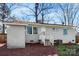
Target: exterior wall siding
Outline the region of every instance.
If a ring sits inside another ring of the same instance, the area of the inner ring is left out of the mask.
[[[62,40],[63,43],[67,43],[72,42],[70,43],[75,43],[75,38],[76,32],[75,34],[75,29],[67,28],[54,28],[56,29],[50,28],[45,28],[46,30],[45,37],[47,40],[48,38],[50,42],[53,43],[54,43],[54,40],[59,40],[57,39]],[[38,29],[38,34],[27,34],[27,29],[26,32],[26,43],[31,43],[30,41],[31,40],[35,41],[33,42],[32,43],[38,43],[38,39],[41,39],[39,38],[41,31],[41,27],[37,27]],[[63,29],[67,29],[67,33],[68,31],[67,35],[64,35],[63,33]]]
[[[26,41],[24,42],[29,43],[38,43],[38,38],[39,40],[38,35],[39,34],[32,34],[34,35],[31,34],[27,34],[26,37]],[[33,42],[30,41],[33,40]]]
[[[47,37],[48,36],[52,43],[55,42],[53,41],[58,39],[63,41],[63,43],[67,43],[72,42],[70,43],[75,43],[75,36],[76,34],[74,29],[67,29],[68,33],[67,35],[63,35],[63,29],[65,28],[57,28],[54,30],[51,28],[46,31],[47,32],[50,34],[45,37]],[[51,30],[50,31],[50,29],[51,29]]]
[[[39,35],[40,30],[41,29],[37,28],[38,30],[38,34],[28,34],[27,31],[27,27],[26,25],[25,34],[25,38],[26,36],[25,41],[27,43],[38,43]],[[33,40],[33,42],[29,42],[32,40]]]
[[[25,27],[23,26],[10,26],[7,30],[7,48],[25,48]]]

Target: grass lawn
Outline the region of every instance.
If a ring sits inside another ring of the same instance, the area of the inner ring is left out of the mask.
[[[59,56],[79,56],[79,45],[75,44],[77,45],[63,45],[65,44],[56,46],[58,53]]]

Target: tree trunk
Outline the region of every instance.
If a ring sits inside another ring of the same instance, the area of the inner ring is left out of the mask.
[[[42,12],[42,23],[44,23],[44,16]]]
[[[64,25],[66,25],[66,18],[65,14],[63,14],[64,16]]]
[[[5,16],[5,3],[3,3],[3,7],[2,8],[3,12],[2,17],[2,22],[4,22]],[[5,25],[3,23],[3,29],[2,33],[5,34]]]
[[[3,32],[1,33],[5,34],[5,25],[3,23]]]
[[[3,29],[2,33],[5,34],[5,25],[3,23]],[[2,22],[4,22],[4,18],[5,16],[3,14],[2,18]]]
[[[39,3],[35,3],[35,18],[37,24],[38,22],[38,9]]]

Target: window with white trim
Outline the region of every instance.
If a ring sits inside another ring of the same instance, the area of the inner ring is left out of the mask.
[[[67,29],[63,29],[63,34],[65,35],[69,34],[68,33]]]
[[[37,27],[27,26],[27,33],[30,34],[37,34]]]
[[[33,27],[33,34],[37,34],[37,28],[35,27]]]
[[[27,26],[27,32],[28,34],[32,34],[32,26]]]

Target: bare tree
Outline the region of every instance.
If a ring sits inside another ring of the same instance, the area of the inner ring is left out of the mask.
[[[48,9],[52,9],[53,7],[53,5],[49,3],[44,4],[46,3],[35,3],[34,6],[34,8],[32,8],[27,5],[23,4],[18,4],[23,7],[23,6],[27,8],[32,11],[34,18],[35,16],[35,21],[38,22],[39,18],[38,20],[40,14],[42,17],[42,24],[44,20],[44,15],[47,14],[48,14]]]
[[[79,10],[79,4],[71,4],[67,3],[65,4],[58,4],[58,5],[62,11],[64,13],[62,13],[64,20],[64,24],[67,25],[73,25],[74,23],[74,21]]]
[[[37,24],[38,22],[38,11],[39,3],[35,3],[35,18]]]
[[[5,18],[9,17],[11,12],[11,10],[14,10],[10,8],[15,4],[11,4],[8,8],[8,5],[5,3],[1,3],[0,5],[1,9],[0,7],[1,14],[0,12],[1,18],[1,22],[4,22],[5,20]],[[3,23],[3,33],[5,33],[5,25]],[[15,9],[15,8],[14,7],[14,9]]]
[[[5,3],[1,3],[3,4],[0,4],[1,8],[0,9],[2,13],[0,13],[1,15],[1,21],[4,22],[4,20],[7,16],[9,12],[8,9],[7,5]],[[3,23],[3,33],[5,33],[5,25]]]
[[[25,7],[25,8],[30,10],[30,13],[33,13],[31,15],[35,17],[35,21],[38,22],[38,6],[39,6],[39,3],[35,3],[35,4],[29,4],[29,5],[26,4],[18,4],[18,6]],[[23,15],[27,15],[25,17],[28,17],[28,14],[27,13],[21,12]],[[29,6],[29,5],[32,5],[32,7]],[[24,14],[23,13],[24,13]],[[30,16],[30,15],[29,16]],[[24,18],[24,17],[23,18]]]
[[[47,3],[43,3],[39,4],[39,9],[38,7],[39,11],[38,15],[41,15],[41,22],[44,23],[45,17],[45,15],[49,14],[53,11],[50,10],[53,9],[54,5],[55,4]]]
[[[62,25],[64,25],[64,18],[62,12],[63,11],[57,10],[53,11],[55,12],[54,15],[56,16],[57,20],[59,20]],[[54,17],[53,16],[53,18],[54,18]]]
[[[26,11],[21,10],[21,15],[22,13],[23,17],[21,17],[23,21],[24,19],[26,21],[27,18],[27,21],[30,21],[32,16],[33,17],[35,16],[32,14],[27,14]]]

